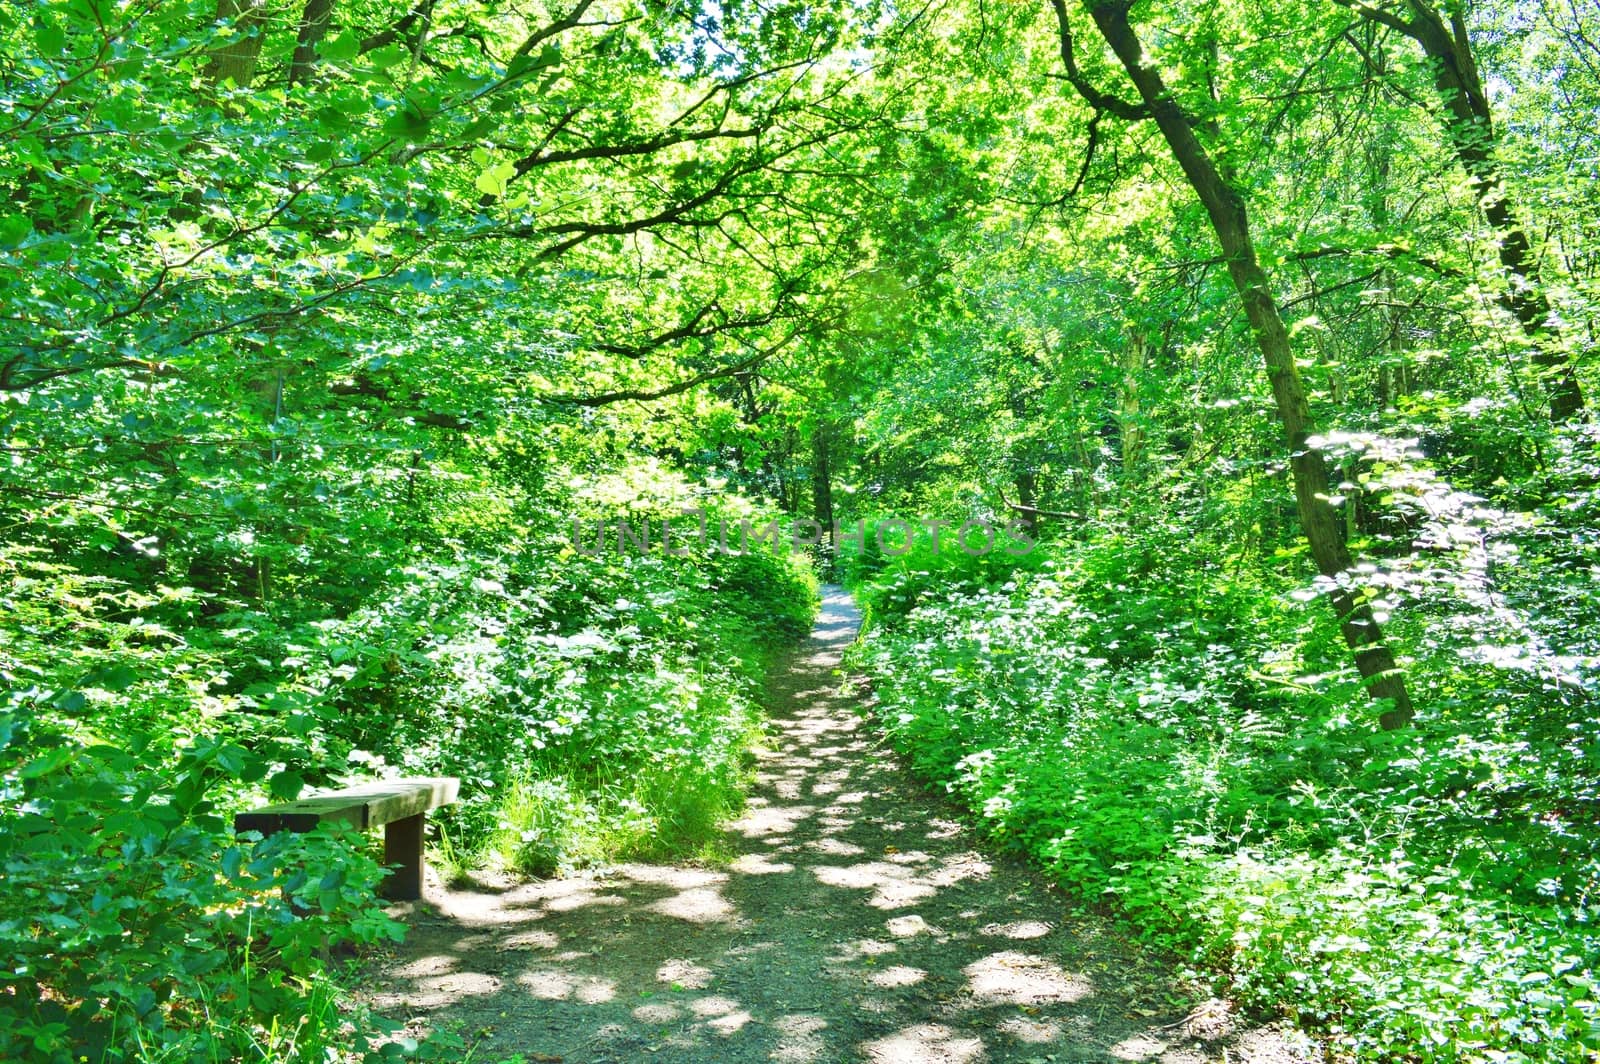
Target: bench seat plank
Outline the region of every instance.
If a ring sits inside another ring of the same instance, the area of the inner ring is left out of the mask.
[[[393,871],[380,889],[385,896],[397,900],[414,900],[421,897],[423,876],[424,821],[426,812],[457,800],[460,780],[448,776],[374,782],[240,813],[234,817],[235,832],[256,831],[267,837],[281,831],[306,832],[327,821],[341,821],[361,830],[385,826],[385,862]]]
[[[280,831],[305,832],[324,822],[341,821],[363,831],[455,802],[458,793],[459,779],[444,777],[374,782],[330,793],[264,807],[238,814],[235,818],[235,831],[258,831],[265,835]]]

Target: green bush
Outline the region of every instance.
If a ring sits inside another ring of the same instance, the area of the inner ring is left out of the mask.
[[[544,778],[521,777],[510,784],[499,803],[500,824],[493,842],[505,867],[536,876],[549,877],[603,857],[605,848],[599,811],[581,790],[562,777]]]
[[[0,953],[6,958],[0,976],[0,1059],[43,1062],[194,1061],[325,1061],[329,1054],[368,1048],[368,1039],[338,1011],[321,959],[332,946],[397,939],[402,929],[375,905],[373,890],[382,872],[356,839],[335,830],[281,835],[257,845],[235,840],[216,806],[218,787],[229,778],[262,776],[268,767],[236,744],[205,739],[183,748],[169,764],[144,760],[144,745],[87,741],[41,724],[20,700],[0,716]]]
[[[304,771],[356,761],[374,768],[462,777],[462,802],[440,813],[457,864],[492,855],[508,866],[539,875],[619,856],[695,854],[715,837],[715,823],[741,806],[749,748],[759,735],[758,703],[769,661],[809,627],[817,605],[817,583],[802,557],[771,549],[733,555],[691,538],[685,555],[607,552],[589,555],[574,549],[564,531],[531,541],[521,554],[406,566],[361,611],[302,630],[299,685],[315,696],[322,749]],[[677,507],[650,508],[648,497],[628,512],[633,522],[654,521]]]
[[[882,726],[918,769],[949,787],[993,835],[1042,862],[1084,906],[1109,906],[1148,940],[1186,956],[1196,972],[1235,998],[1322,1030],[1361,1059],[1589,1061],[1600,1048],[1595,964],[1600,955],[1600,832],[1594,827],[1596,722],[1582,700],[1563,701],[1526,689],[1517,668],[1471,667],[1442,651],[1414,668],[1418,689],[1443,691],[1405,735],[1378,733],[1329,620],[1260,570],[1231,571],[1208,560],[1207,545],[1105,533],[1031,572],[985,587],[957,584],[872,628],[855,660],[874,677]],[[1419,645],[1448,646],[1437,627],[1422,632]],[[1446,628],[1461,623],[1442,608],[1429,623]]]
[[[360,840],[322,833],[242,846],[227,826],[237,809],[301,791],[401,773],[461,776],[463,801],[432,816],[454,876],[491,857],[538,875],[610,858],[713,854],[719,823],[740,807],[759,726],[758,699],[769,661],[810,624],[817,584],[802,560],[779,553],[583,556],[544,514],[570,497],[526,499],[506,486],[473,481],[441,492],[429,520],[415,526],[427,549],[390,538],[348,571],[329,562],[298,570],[296,551],[283,548],[243,586],[238,536],[214,544],[221,572],[206,574],[199,551],[175,550],[159,570],[147,557],[109,568],[93,555],[117,549],[118,537],[94,534],[73,548],[11,543],[0,555],[0,591],[9,619],[0,653],[0,839],[0,1060],[146,1061],[325,1060],[409,1052],[400,1041],[372,1049],[382,1021],[340,1012],[329,950],[398,935],[372,896],[380,872]],[[620,477],[621,496],[660,516],[686,488],[673,477],[658,497]],[[755,512],[735,499],[726,503],[734,517]],[[217,577],[209,589],[182,581]]]
[[[958,536],[962,521],[952,521],[936,535],[922,524],[909,531],[894,518],[875,518],[865,522],[862,548],[841,550],[840,565],[847,585],[858,592],[870,618],[890,625],[926,601],[935,601],[952,592],[971,592],[1002,583],[1016,574],[1034,571],[1044,562],[1046,551],[1036,543],[1032,547],[996,526],[993,548],[981,554],[961,549]],[[969,533],[969,545],[974,552],[983,548],[987,540],[974,531]]]

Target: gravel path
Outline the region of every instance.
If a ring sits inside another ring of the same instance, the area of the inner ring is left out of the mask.
[[[413,930],[397,954],[374,965],[367,1000],[415,1029],[452,1026],[473,1046],[473,1063],[776,1062],[907,1064],[1040,1061],[1285,1062],[1305,1059],[1276,1031],[1237,1028],[1224,1004],[1185,1000],[1165,960],[1141,950],[1098,921],[1066,917],[1059,895],[1029,868],[987,852],[944,802],[903,773],[860,715],[861,693],[846,686],[837,668],[860,620],[844,591],[829,587],[816,630],[771,685],[772,749],[763,753],[747,811],[727,828],[736,859],[724,867],[622,865],[588,876],[547,881],[484,880],[473,889],[452,891],[431,883],[427,902],[408,913]]]

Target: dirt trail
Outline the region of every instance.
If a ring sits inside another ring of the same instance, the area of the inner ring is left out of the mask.
[[[772,685],[773,748],[763,754],[746,814],[727,828],[737,859],[723,869],[625,864],[591,876],[539,882],[505,881],[454,892],[432,884],[405,944],[373,974],[368,999],[385,1013],[421,1028],[452,1026],[472,1045],[475,1064],[518,1060],[594,1064],[642,1061],[744,1064],[759,1061],[919,1064],[1012,1061],[1282,1062],[1303,1059],[1273,1031],[1235,1030],[1218,1002],[1190,1008],[1177,991],[1168,966],[1093,921],[1067,918],[1058,894],[1029,868],[985,853],[940,799],[904,774],[857,714],[861,696],[843,689],[837,666],[860,621],[844,591],[829,587],[817,628]]]

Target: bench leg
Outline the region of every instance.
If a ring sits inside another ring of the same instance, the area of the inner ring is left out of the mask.
[[[425,813],[418,814],[389,823],[385,828],[384,863],[395,870],[381,885],[383,896],[391,900],[416,900],[421,898],[423,881],[423,849]]]

